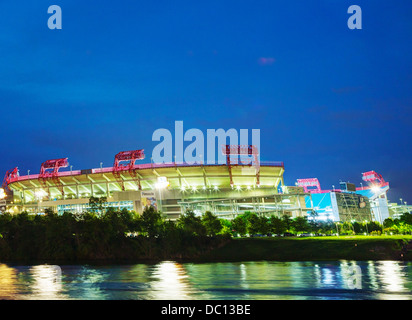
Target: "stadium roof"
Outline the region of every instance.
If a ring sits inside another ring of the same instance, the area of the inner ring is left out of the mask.
[[[35,193],[40,190],[49,191],[51,197],[61,197],[63,191],[65,195],[81,193],[103,195],[109,192],[126,190],[154,190],[159,177],[166,177],[171,189],[186,188],[227,188],[233,185],[242,187],[253,186],[277,188],[283,180],[284,166],[283,162],[265,162],[260,164],[259,173],[254,166],[242,165],[191,165],[183,163],[155,164],[142,164],[133,166],[133,170],[127,170],[126,167],[119,171],[112,167],[84,170],[69,170],[46,175],[37,174],[22,176],[17,175],[10,178],[8,186],[11,190],[25,192],[26,197],[35,197]]]

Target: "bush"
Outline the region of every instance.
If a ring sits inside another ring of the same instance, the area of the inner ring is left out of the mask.
[[[371,232],[370,235],[373,236],[380,236],[381,235],[381,231],[380,230],[376,231],[375,230]]]

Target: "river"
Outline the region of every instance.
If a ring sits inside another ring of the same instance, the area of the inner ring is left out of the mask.
[[[0,299],[13,300],[127,300],[133,299],[146,300],[215,300],[256,300],[351,299],[412,299],[412,263],[395,261],[346,261],[324,262],[320,261],[300,262],[268,262],[264,261],[254,262],[218,263],[180,263],[172,261],[166,261],[154,264],[104,265],[36,265],[29,266],[0,264]]]

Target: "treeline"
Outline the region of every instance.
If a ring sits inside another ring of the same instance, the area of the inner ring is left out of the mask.
[[[245,214],[238,216],[230,222],[234,235],[242,236],[267,235],[299,235],[304,234],[323,235],[340,234],[369,233],[374,231],[381,230],[381,228],[379,224],[375,222],[361,223],[352,222],[337,223],[330,220],[325,221],[313,219],[308,219],[308,217],[300,217],[292,218],[286,214],[281,217],[273,215],[269,217],[259,216],[254,213],[246,212]]]
[[[78,214],[66,213],[59,215],[47,208],[44,215],[30,215],[26,212],[16,215],[0,214],[0,261],[23,260],[64,260],[68,261],[107,260],[147,260],[196,258],[228,242],[232,237],[251,236],[297,235],[306,233],[327,235],[336,233],[343,234],[410,234],[412,230],[412,214],[404,213],[398,220],[386,219],[383,226],[376,222],[352,222],[338,223],[330,221],[319,221],[305,217],[292,218],[286,215],[281,217],[273,216],[267,217],[250,212],[240,215],[232,220],[220,219],[209,211],[200,216],[189,210],[174,222],[168,220],[159,212],[152,207],[147,207],[141,215],[127,210],[104,209],[96,205],[88,212]]]
[[[336,222],[329,220],[324,221],[315,219],[317,217],[300,217],[292,218],[287,215],[279,217],[273,215],[269,217],[261,216],[247,211],[245,214],[237,216],[234,220],[223,222],[232,230],[231,234],[235,236],[272,235],[297,235],[304,234],[323,235],[338,234],[342,235],[365,234],[372,235],[389,234],[412,234],[412,215],[406,212],[397,219],[393,219],[389,218],[384,221],[383,225],[376,221],[366,221],[360,222],[356,221]]]
[[[67,212],[59,216],[50,209],[46,209],[44,215],[30,215],[26,212],[16,215],[0,214],[0,261],[24,260],[28,261],[59,260],[71,261],[122,260],[147,260],[193,258],[227,242],[231,238],[226,234],[220,233],[220,222],[215,216],[206,214],[201,218],[196,217],[193,212],[187,212],[176,222],[167,221],[160,213],[150,206],[140,215],[127,210],[118,211],[112,208],[102,211],[96,211],[74,214]]]
[[[412,214],[405,212],[398,219],[394,219],[388,218],[384,220],[383,227],[383,232],[389,234],[412,234]]]

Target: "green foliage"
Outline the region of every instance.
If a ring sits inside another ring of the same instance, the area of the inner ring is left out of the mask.
[[[102,211],[103,203],[100,208],[97,201],[97,208],[81,214],[74,214],[67,212],[60,215],[47,208],[44,215],[30,215],[26,212],[16,215],[0,214],[0,257],[1,261],[12,260],[59,260],[72,261],[85,260],[142,258],[147,259],[194,257],[225,241],[232,235],[251,235],[284,234],[284,232],[334,234],[338,228],[340,234],[361,234],[366,232],[372,235],[389,234],[412,234],[412,215],[404,214],[398,219],[385,219],[383,227],[377,222],[353,222],[335,223],[331,221],[317,221],[315,215],[309,220],[305,217],[292,218],[288,216],[278,217],[273,215],[269,218],[249,211],[231,220],[221,219],[210,212],[206,212],[200,217],[190,210],[181,215],[176,222],[166,221],[161,212],[152,207],[146,207],[141,215],[125,209],[120,211],[112,208]]]
[[[205,226],[202,222],[201,218],[196,216],[193,210],[188,210],[183,214],[181,215],[177,221],[178,226],[193,235],[203,236],[206,235],[207,231]]]
[[[212,214],[210,211],[206,211],[203,215],[201,221],[205,229],[208,236],[214,236],[220,232],[221,232],[223,226],[220,220],[221,219],[218,219],[216,215]]]
[[[306,217],[296,217],[292,222],[292,228],[293,228],[295,232],[299,233],[304,232],[306,232],[310,230],[310,227],[308,221]]]
[[[163,229],[164,221],[162,214],[153,207],[151,206],[145,208],[140,218],[140,220],[137,224],[140,231],[145,234],[150,238],[156,237],[160,235]]]
[[[232,221],[232,229],[235,234],[239,234],[240,236],[244,236],[247,232],[247,220],[242,216],[236,216]]]
[[[262,216],[259,216],[255,213],[251,213],[247,218],[247,229],[249,234],[252,235],[262,234],[266,234],[270,232],[270,228],[269,221],[266,217]]]
[[[282,219],[285,226],[286,230],[290,230],[292,225],[292,220],[290,216],[285,214],[285,215],[282,216]]]
[[[194,256],[209,248],[227,240],[226,236],[216,234],[222,232],[224,228],[220,220],[212,214],[205,214],[202,219],[189,212],[183,215],[177,223],[165,220],[160,212],[151,207],[147,207],[141,215],[125,210],[119,211],[109,207],[105,212],[85,212],[81,214],[73,214],[66,212],[59,216],[51,210],[47,209],[44,215],[30,215],[25,212],[18,215],[0,214],[0,258],[3,262],[7,260],[24,261],[37,261],[41,260],[52,261],[62,260],[67,261],[101,260],[114,259],[118,260],[143,259],[180,258],[186,256]],[[229,227],[225,224],[227,236]]]
[[[100,215],[104,213],[103,212],[104,204],[107,203],[107,198],[105,197],[93,197],[93,196],[89,198],[89,202],[90,208],[91,211]]]
[[[412,225],[412,214],[411,214],[407,212],[406,212],[402,214],[399,219],[399,222],[403,223],[407,225]]]
[[[285,221],[280,218],[273,215],[270,218],[269,223],[270,227],[270,231],[274,233],[279,235],[285,233],[287,229]]]

